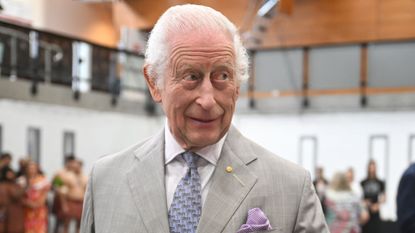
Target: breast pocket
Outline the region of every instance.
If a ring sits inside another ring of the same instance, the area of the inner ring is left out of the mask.
[[[252,233],[282,233],[282,230],[280,229],[276,228],[271,230],[255,231],[251,232]]]

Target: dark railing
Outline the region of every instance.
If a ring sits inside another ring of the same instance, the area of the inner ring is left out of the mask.
[[[34,84],[41,83],[50,83],[68,86],[76,90],[76,81],[87,82],[90,90],[112,93],[118,95],[122,89],[140,92],[146,92],[146,89],[142,82],[129,81],[128,78],[134,77],[138,79],[141,74],[141,70],[135,62],[143,60],[143,56],[137,53],[103,46],[80,39],[49,32],[12,24],[0,21],[0,76],[12,79],[25,79],[33,81]],[[79,72],[74,68],[84,61],[78,60],[74,61],[73,45],[80,42],[88,44],[90,48],[90,76],[87,80],[79,77]],[[38,48],[36,57],[31,52],[31,47],[35,43],[30,39],[32,34],[36,34],[37,39],[36,44]],[[121,56],[123,61],[118,61]],[[72,64],[77,61],[79,64]],[[121,72],[118,67],[122,67]]]

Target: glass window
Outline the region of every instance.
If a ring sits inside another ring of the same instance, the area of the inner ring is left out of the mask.
[[[257,91],[299,91],[302,87],[302,68],[303,51],[300,49],[294,49],[290,50],[259,51],[255,55],[254,71],[255,73],[255,87]]]
[[[340,89],[355,88],[359,87],[360,69],[360,46],[356,45],[351,46],[333,47],[328,47],[314,48],[310,49],[309,58],[310,63],[309,66],[309,75],[310,81],[309,85],[310,89]]]
[[[143,73],[141,69],[144,63],[144,58],[136,56],[129,55],[123,54],[118,54],[119,58],[118,59],[123,65],[122,74],[121,72],[123,83],[123,87],[127,89],[128,90],[145,90],[146,88],[145,77],[144,79]]]
[[[64,160],[65,162],[65,157],[72,154],[75,154],[75,136],[74,132],[66,131],[65,130],[63,137],[63,152]]]
[[[299,156],[298,163],[306,169],[311,173],[312,179],[314,179],[315,174],[315,170],[317,163],[317,144],[318,146],[317,138],[314,136],[303,136],[300,138],[299,145]]]
[[[82,42],[73,42],[73,56],[72,71],[74,79],[73,78],[72,87],[74,91],[76,90],[82,92],[88,92],[90,89],[90,81],[92,72],[91,68],[91,64],[92,50],[90,45],[86,43]]]
[[[295,111],[301,108],[301,98],[297,96],[285,96],[282,98],[275,98],[283,92],[290,92],[302,90],[303,56],[303,49],[281,49],[283,50],[257,51],[253,57],[253,66],[252,70],[253,74],[255,91],[262,92],[270,92],[275,97],[271,98],[255,99],[256,107],[257,109],[263,111],[273,111],[285,109]]]
[[[413,75],[415,72],[415,66],[412,64],[415,59],[415,42],[403,42],[401,43],[388,43],[370,44],[368,47],[368,83],[369,87],[391,87],[414,86],[415,82]]]
[[[40,149],[41,137],[41,133],[39,128],[30,127],[28,128],[27,145],[27,149],[29,157],[29,158],[39,164],[40,164]]]

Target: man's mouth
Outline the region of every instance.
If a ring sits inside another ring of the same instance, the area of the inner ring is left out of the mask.
[[[218,118],[209,118],[211,119],[201,118],[191,117],[189,118],[195,121],[198,121],[203,123],[207,123],[212,122]]]
[[[194,123],[200,126],[209,126],[213,124],[213,123],[219,119],[219,117],[215,118],[203,118],[193,117],[189,117],[189,119],[191,119],[193,123]]]

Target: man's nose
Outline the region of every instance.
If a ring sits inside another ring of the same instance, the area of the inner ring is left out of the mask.
[[[214,107],[216,103],[214,96],[214,88],[209,77],[205,77],[202,82],[201,87],[198,91],[199,91],[199,95],[196,101],[196,103],[200,105],[203,109],[208,110]]]

